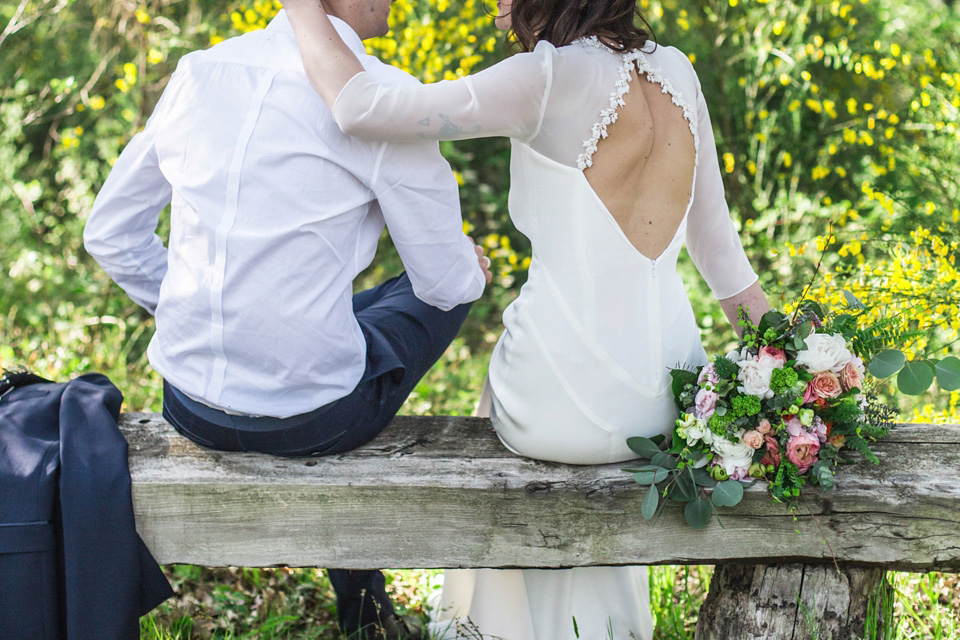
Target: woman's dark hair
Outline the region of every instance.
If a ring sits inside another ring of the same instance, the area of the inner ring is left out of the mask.
[[[649,24],[641,13],[636,0],[513,0],[510,13],[511,23],[510,33],[512,42],[522,51],[531,51],[539,41],[544,40],[559,48],[584,37],[597,36],[603,44],[616,51],[628,51],[641,48],[651,39],[655,39]]]

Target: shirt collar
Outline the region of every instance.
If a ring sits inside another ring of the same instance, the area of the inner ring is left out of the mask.
[[[344,21],[334,16],[329,16],[330,20],[344,41],[350,49],[359,55],[366,54],[365,49],[357,33]],[[292,34],[293,30],[292,26],[284,10],[280,10],[266,28],[269,31],[279,31]]]

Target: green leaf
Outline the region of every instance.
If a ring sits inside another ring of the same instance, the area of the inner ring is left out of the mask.
[[[743,494],[743,487],[739,481],[735,480],[728,480],[718,484],[714,489],[711,498],[713,504],[719,507],[734,506],[742,500]]]
[[[802,323],[797,329],[795,333],[796,339],[799,340],[801,345],[805,345],[804,340],[813,333],[814,329],[812,324],[808,323]]]
[[[651,458],[652,464],[670,469],[674,469],[678,466],[676,460],[670,455],[664,452],[659,452]]]
[[[897,387],[903,393],[909,395],[919,395],[925,392],[933,382],[935,373],[932,365],[925,361],[913,361],[906,364],[900,371],[897,378]]]
[[[641,506],[641,515],[648,520],[652,518],[656,512],[659,501],[659,491],[656,486],[651,486],[644,497]]]
[[[643,468],[634,473],[633,477],[636,482],[643,485],[647,485],[662,482],[668,477],[668,470],[661,467],[656,467],[651,465],[650,468]]]
[[[960,388],[960,359],[954,356],[948,356],[935,365],[935,369],[937,381],[940,387],[945,391],[954,391]]]
[[[650,439],[641,437],[631,437],[626,441],[629,448],[635,453],[642,458],[651,459],[657,454],[661,452],[660,447]]]
[[[878,354],[871,360],[868,366],[869,373],[878,378],[886,378],[895,374],[903,368],[906,362],[906,357],[902,351],[891,349]]]
[[[788,325],[789,321],[783,313],[777,310],[768,310],[762,317],[759,327],[759,331],[762,333],[768,328],[772,328],[778,331],[785,329]]]
[[[685,519],[690,526],[694,529],[702,529],[707,525],[713,512],[713,509],[708,501],[702,498],[698,497],[687,505],[684,510]]]
[[[849,291],[843,290],[842,292],[848,307],[855,309],[866,309],[866,306]]]
[[[691,473],[685,470],[680,472],[676,477],[676,485],[683,496],[690,499],[697,497],[697,486]]]
[[[711,477],[704,467],[692,471],[695,483],[699,486],[710,488],[717,486],[717,481]]]

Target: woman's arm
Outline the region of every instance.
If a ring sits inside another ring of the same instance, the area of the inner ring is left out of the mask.
[[[283,4],[293,28],[303,60],[305,71],[310,81],[328,107],[332,109],[337,96],[350,79],[364,70],[356,56],[343,41],[331,22],[319,0],[285,0]]]
[[[758,280],[745,290],[731,297],[719,301],[728,320],[734,328],[738,336],[742,335],[742,329],[738,323],[738,312],[741,307],[745,309],[749,318],[755,325],[759,323],[762,316],[771,308]]]
[[[329,107],[337,123],[344,132],[362,139],[397,142],[410,142],[428,140],[452,140],[496,136],[505,136],[528,141],[538,133],[549,90],[552,71],[552,47],[538,47],[534,52],[518,54],[472,76],[424,85],[413,83],[396,86],[380,84],[376,70],[365,72],[356,56],[342,41],[326,14],[315,0],[289,0],[287,11],[296,36],[309,80]]]

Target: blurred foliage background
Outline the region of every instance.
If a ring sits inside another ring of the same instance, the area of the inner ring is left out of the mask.
[[[960,13],[942,0],[640,0],[659,42],[686,51],[699,73],[712,113],[729,202],[748,252],[774,305],[790,305],[804,292],[836,309],[842,306],[844,288],[871,307],[900,347],[916,358],[958,354],[960,218]],[[87,371],[104,371],[125,393],[127,410],[159,410],[161,383],[146,361],[145,350],[153,330],[152,318],[128,300],[82,249],[81,232],[96,193],[124,145],[144,123],[181,54],[263,26],[281,8],[276,0],[0,0],[0,331],[0,365],[25,364],[53,379],[63,379]],[[404,412],[470,414],[476,402],[504,307],[515,298],[529,262],[529,244],[510,224],[507,209],[509,145],[504,139],[491,139],[442,145],[460,183],[465,229],[487,248],[494,261],[495,281],[473,311],[462,334],[410,397]],[[450,79],[493,63],[509,53],[482,0],[395,0],[390,34],[368,43],[369,50],[426,81]],[[708,351],[722,350],[735,336],[688,259],[681,262]],[[960,422],[960,393],[901,398],[905,420]],[[402,268],[388,241],[383,243],[377,261],[356,285],[367,287]],[[659,621],[678,616],[667,597]],[[678,618],[681,637],[696,609]],[[938,616],[913,615],[918,626]],[[267,580],[255,572],[243,580]]]

